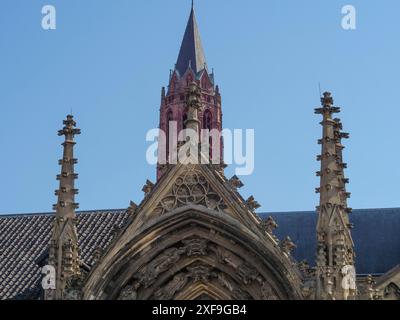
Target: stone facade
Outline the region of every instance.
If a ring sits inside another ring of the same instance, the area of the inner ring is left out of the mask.
[[[186,300],[199,299],[222,300],[295,300],[312,299],[335,300],[364,299],[399,299],[398,269],[377,280],[370,276],[357,279],[354,246],[347,202],[350,195],[347,191],[344,170],[342,139],[348,138],[348,134],[342,132],[342,122],[332,115],[341,111],[333,105],[333,98],[327,91],[321,99],[321,106],[314,111],[322,116],[323,133],[320,142],[322,149],[318,159],[321,163],[321,169],[317,174],[320,178],[318,216],[316,231],[316,268],[311,268],[307,262],[296,262],[292,255],[296,245],[288,236],[281,241],[273,233],[278,226],[272,216],[263,221],[254,211],[261,206],[252,196],[245,200],[237,190],[244,185],[236,176],[229,179],[225,176],[224,165],[172,163],[171,151],[182,146],[173,144],[168,135],[173,128],[170,123],[176,122],[176,130],[191,129],[199,136],[201,129],[215,129],[222,132],[221,97],[213,75],[208,70],[193,7],[192,8],[176,66],[170,76],[168,90],[162,89],[160,116],[160,129],[167,134],[167,141],[159,147],[166,149],[166,162],[157,167],[157,183],[147,181],[143,189],[145,196],[140,205],[132,203],[128,209],[129,217],[107,248],[97,254],[95,263],[84,273],[78,267],[78,240],[72,224],[66,240],[58,233],[60,221],[74,220],[74,187],[62,177],[74,177],[72,155],[71,133],[77,133],[72,118],[68,118],[63,132],[66,138],[60,188],[57,194],[68,198],[58,203],[49,261],[57,270],[57,287],[54,294],[48,290],[44,296],[49,299],[122,300]],[[189,156],[202,157],[204,150]],[[223,146],[221,142],[219,152],[222,158]],[[58,254],[52,249],[57,242]],[[65,257],[57,260],[53,256]],[[61,209],[63,202],[67,209]]]
[[[61,161],[60,188],[55,192],[59,200],[54,207],[56,213],[52,222],[52,233],[47,247],[36,263],[40,266],[53,266],[55,271],[55,288],[39,289],[42,300],[191,300],[199,299],[220,300],[322,300],[377,299],[400,300],[400,271],[398,266],[381,277],[356,274],[356,254],[351,232],[350,213],[347,203],[348,193],[345,186],[348,181],[345,177],[341,141],[349,135],[342,132],[341,120],[331,117],[340,110],[335,107],[330,93],[325,93],[316,112],[322,115],[323,136],[320,142],[322,150],[318,158],[321,162],[321,170],[316,174],[320,177],[318,219],[315,231],[316,255],[315,267],[310,266],[310,261],[296,261],[292,253],[297,246],[288,235],[279,240],[275,233],[279,225],[272,216],[262,220],[255,211],[261,206],[252,196],[245,200],[238,191],[244,184],[238,177],[226,177],[223,164],[160,164],[157,169],[157,183],[147,181],[143,188],[144,197],[140,204],[130,203],[129,208],[118,213],[122,217],[117,221],[108,216],[110,222],[96,228],[96,240],[83,242],[80,238],[75,196],[78,192],[74,185],[77,175],[74,170],[74,137],[80,133],[72,116],[68,116],[59,135],[65,136],[63,157]],[[199,133],[202,128],[222,130],[221,95],[207,66],[194,13],[192,8],[176,66],[170,76],[168,90],[162,89],[160,116],[160,130],[168,132],[172,121],[177,122],[177,129],[189,128]],[[219,151],[222,159],[223,147],[222,142]],[[90,218],[98,223],[100,216]],[[167,143],[166,149],[170,151],[173,146]],[[107,240],[100,246],[100,238]]]

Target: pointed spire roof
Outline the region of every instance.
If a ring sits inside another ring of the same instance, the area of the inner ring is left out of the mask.
[[[331,93],[325,92],[321,100],[322,107],[315,109],[315,113],[323,115],[323,120],[321,124],[323,128],[323,137],[318,141],[322,146],[322,151],[318,158],[321,163],[321,169],[317,174],[320,178],[320,187],[316,190],[320,195],[320,204],[318,208],[317,236],[318,240],[317,245],[317,299],[324,299],[347,300],[349,296],[344,289],[339,286],[334,286],[335,283],[340,283],[344,278],[345,274],[355,273],[354,262],[354,245],[351,234],[351,226],[348,215],[351,209],[347,207],[347,200],[350,196],[345,186],[349,181],[345,178],[344,171],[346,165],[343,161],[343,151],[342,139],[348,138],[348,134],[341,131],[343,126],[338,118],[333,119],[333,114],[340,113],[340,108],[334,106],[334,101]]]
[[[185,73],[189,66],[197,73],[207,68],[206,65],[206,60],[196,19],[194,10],[193,1],[190,15],[184,36],[176,65],[176,69],[181,76]]]
[[[78,160],[74,158],[75,135],[80,135],[81,130],[76,127],[76,123],[72,115],[68,115],[63,122],[64,126],[63,129],[59,130],[58,135],[66,137],[63,143],[63,158],[58,162],[61,166],[61,174],[56,177],[59,182],[59,189],[54,192],[58,198],[57,204],[53,205],[56,212],[53,224],[53,232],[49,247],[49,264],[55,268],[56,272],[55,287],[47,289],[45,295],[47,300],[57,299],[58,300],[63,298],[64,291],[67,285],[67,281],[73,277],[80,275],[80,263],[77,228],[77,217],[75,211],[79,206],[75,201],[75,195],[79,193],[75,186],[75,180],[79,177],[75,172],[74,167]]]

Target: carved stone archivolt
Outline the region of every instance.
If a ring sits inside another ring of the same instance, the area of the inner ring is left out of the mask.
[[[273,290],[270,284],[266,282],[265,281],[262,285],[261,289],[262,295],[263,300],[279,300],[279,299],[273,291]]]
[[[203,239],[192,239],[188,240],[184,240],[182,241],[185,246],[185,251],[188,256],[193,256],[206,255],[207,251],[207,249],[208,241]]]
[[[400,300],[400,289],[396,284],[392,283],[390,283],[383,291],[383,299],[386,300]]]
[[[209,183],[200,170],[193,169],[187,171],[176,179],[169,194],[162,199],[154,211],[155,214],[163,215],[177,208],[189,205],[201,205],[207,208],[220,212],[224,211],[227,207],[223,200],[211,187]]]
[[[174,298],[174,296],[182,292],[185,287],[193,286],[199,283],[205,284],[212,283],[214,287],[221,286],[226,290],[236,299],[244,300],[252,298],[248,293],[241,289],[239,285],[227,275],[221,272],[219,272],[211,266],[200,263],[186,268],[185,272],[182,272],[176,275],[162,288],[156,291],[153,298],[160,300],[170,300]]]
[[[156,291],[154,297],[158,300],[170,300],[174,297],[177,292],[179,292],[185,287],[189,280],[189,277],[187,273],[180,273],[176,275],[175,275],[173,279],[163,288],[160,289]]]
[[[233,218],[229,215],[214,213],[200,206],[195,209],[189,206],[184,210],[176,210],[173,216],[161,215],[150,224],[142,228],[137,237],[133,237],[128,241],[114,244],[113,254],[103,256],[103,262],[96,265],[84,290],[84,299],[157,300],[185,300],[203,297],[220,300],[253,300],[302,299],[301,280],[292,261],[282,254],[281,249],[269,238],[258,239],[256,234],[242,225],[232,222]],[[184,186],[196,189],[198,185],[205,186],[201,176],[192,171],[179,177],[183,180],[174,181],[175,187]],[[177,197],[182,197],[176,202],[185,203],[186,194],[176,190]],[[202,192],[210,194],[210,190],[205,187]],[[207,198],[199,196],[199,200]]]
[[[129,285],[123,289],[118,299],[119,300],[137,300],[137,292],[138,286],[137,284],[135,285]]]
[[[132,280],[119,292],[118,300],[152,299],[161,300],[171,300],[178,296],[185,297],[185,293],[200,285],[217,288],[233,299],[242,300],[254,299],[273,300],[280,300],[273,287],[257,269],[249,264],[235,253],[207,240],[199,238],[183,239],[178,246],[166,249],[139,272],[133,276]],[[175,273],[170,271],[174,268],[180,270]],[[207,261],[213,261],[210,265]]]
[[[82,290],[85,279],[85,275],[84,274],[80,274],[69,278],[66,282],[66,287],[64,291],[63,298],[63,300],[81,300],[82,298]]]
[[[146,288],[150,287],[155,281],[158,276],[162,273],[166,271],[170,268],[177,262],[178,262],[182,255],[185,255],[189,257],[194,256],[201,256],[206,254],[207,246],[207,241],[203,239],[195,239],[182,240],[182,246],[178,248],[169,248],[163,253],[157,257],[136,276],[144,286]]]

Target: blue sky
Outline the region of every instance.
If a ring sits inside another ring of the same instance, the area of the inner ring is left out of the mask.
[[[319,102],[318,84],[333,93],[336,104],[342,107],[341,117],[346,131],[351,133],[344,156],[349,165],[346,175],[351,179],[348,189],[352,194],[349,204],[354,208],[399,207],[400,160],[398,122],[400,117],[399,92],[400,23],[398,17],[400,2],[395,0],[368,1],[274,0],[196,0],[196,13],[209,66],[215,68],[216,82],[220,85],[223,101],[224,127],[234,129],[255,129],[256,144],[255,173],[242,179],[246,186],[241,191],[245,197],[252,195],[263,205],[262,211],[312,210],[319,201],[314,191],[319,183],[315,173],[320,168],[315,156],[320,152],[317,142],[321,135],[320,118],[312,113]],[[147,178],[155,181],[155,168],[146,164],[145,153],[149,144],[145,141],[146,131],[157,126],[161,87],[167,84],[169,72],[176,60],[190,8],[190,0],[46,0],[2,0],[0,6],[0,101],[1,115],[0,138],[0,213],[49,212],[56,201],[53,191],[58,187],[55,177],[60,169],[57,162],[61,155],[61,139],[56,134],[66,115],[72,109],[82,133],[77,139],[79,204],[83,210],[127,207],[131,199],[139,203],[143,196],[141,189]],[[41,8],[48,3],[57,8],[57,31],[44,31],[41,27]],[[351,3],[357,10],[357,31],[346,31],[341,28],[341,7]]]

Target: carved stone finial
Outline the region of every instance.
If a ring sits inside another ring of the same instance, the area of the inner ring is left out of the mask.
[[[150,194],[152,191],[155,185],[149,180],[147,180],[145,185],[144,186],[142,190],[145,194],[146,195]]]
[[[235,175],[229,180],[229,184],[235,189],[238,189],[243,187],[244,185],[240,179]]]
[[[287,254],[291,254],[292,251],[297,247],[295,243],[293,242],[289,236],[287,236],[281,243],[281,247],[283,251]]]
[[[60,136],[64,135],[68,138],[71,136],[77,135],[81,134],[81,130],[77,128],[74,127],[76,127],[76,123],[74,120],[72,115],[67,115],[67,116],[66,120],[63,121],[64,127],[63,129],[58,131],[58,135]],[[66,139],[69,140],[71,139]]]
[[[323,96],[321,99],[321,104],[324,106],[332,106],[334,102],[332,96],[330,92],[325,92],[324,91]]]
[[[367,293],[369,300],[379,300],[380,298],[378,289],[375,289],[375,285],[376,283],[372,275],[368,275],[366,279],[367,287]]]
[[[80,266],[80,255],[78,243],[77,224],[77,217],[75,211],[79,206],[75,201],[75,196],[79,191],[75,187],[75,180],[79,177],[75,172],[74,167],[78,160],[74,158],[74,136],[81,133],[80,129],[76,128],[76,123],[71,114],[63,122],[64,128],[58,132],[58,136],[66,136],[62,144],[63,148],[63,157],[59,162],[61,169],[61,173],[56,177],[59,182],[59,187],[55,194],[57,197],[57,203],[53,207],[56,211],[50,243],[49,260],[49,264],[59,271],[56,274],[56,290],[51,294],[45,294],[46,299],[63,299],[67,284],[69,280],[75,277],[79,277],[81,273]]]
[[[341,111],[340,107],[335,107],[333,106],[334,102],[333,98],[330,92],[325,92],[321,98],[321,103],[322,107],[319,107],[315,109],[315,113],[318,114],[327,114],[327,113],[331,114],[336,113],[340,113]],[[332,124],[337,125],[337,124],[336,120],[331,119],[327,121]],[[323,125],[327,123],[326,118],[321,124]]]
[[[350,270],[350,267],[354,267],[354,246],[351,236],[351,231],[349,218],[347,212],[347,200],[350,196],[350,193],[346,191],[346,184],[349,179],[345,178],[344,169],[348,166],[343,160],[343,150],[342,139],[350,137],[347,133],[342,132],[343,125],[339,118],[334,118],[333,114],[340,112],[340,108],[333,105],[333,99],[330,93],[326,92],[321,99],[322,108],[315,109],[317,114],[321,114],[323,118],[322,125],[322,137],[319,141],[321,145],[321,154],[317,159],[321,161],[320,168],[317,174],[320,179],[320,185],[315,191],[320,194],[320,199],[318,209],[317,235],[318,239],[317,256],[317,297],[323,299],[327,298],[344,300],[351,296],[353,292],[352,286],[348,285],[350,289],[346,289],[341,286],[331,284],[330,282],[337,284],[337,281],[349,281],[353,274],[343,274],[339,271],[346,266],[345,270]],[[328,272],[328,268],[334,265],[336,269]],[[338,222],[334,225],[331,223],[334,219]],[[340,229],[343,234],[337,233]],[[328,274],[333,272],[332,277]]]
[[[138,207],[133,201],[130,201],[130,205],[128,209],[127,210],[129,214],[134,214],[136,211]]]
[[[297,264],[297,266],[300,271],[303,275],[307,275],[311,273],[312,269],[311,270],[309,263],[305,260],[303,260]]]
[[[255,200],[254,196],[250,196],[246,201],[246,204],[248,208],[252,211],[254,211],[262,206]]]
[[[94,251],[93,256],[94,263],[97,263],[101,258],[103,254],[103,248],[98,246]]]
[[[274,230],[278,228],[279,227],[275,220],[270,216],[268,219],[262,222],[262,227],[267,233],[272,234]]]

